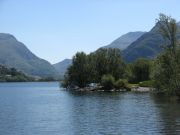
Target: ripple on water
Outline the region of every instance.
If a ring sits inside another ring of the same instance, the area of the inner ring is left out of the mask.
[[[81,93],[83,92],[73,93],[65,91],[61,91],[58,86],[58,83],[5,83],[0,85],[0,133],[3,135],[30,135],[34,134],[43,135],[47,135],[51,134],[56,135],[97,135],[101,134],[106,135],[139,135],[150,134],[159,135],[180,134],[180,104],[176,103],[164,102],[159,96],[158,98],[147,93],[105,93],[101,92]]]

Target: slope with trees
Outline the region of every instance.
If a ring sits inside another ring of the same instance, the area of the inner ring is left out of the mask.
[[[22,82],[35,81],[34,78],[30,77],[19,71],[18,71],[14,68],[8,68],[2,65],[0,65],[0,82]]]
[[[9,67],[13,67],[27,74],[35,76],[46,77],[53,76],[57,75],[57,72],[52,65],[48,62],[44,60],[39,58],[35,55],[22,43],[18,41],[17,40],[15,37],[9,34],[0,33],[0,63]]]

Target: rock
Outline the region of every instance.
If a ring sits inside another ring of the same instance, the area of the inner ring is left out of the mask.
[[[147,87],[133,87],[132,86],[131,91],[140,92],[149,92],[153,90],[153,88]]]

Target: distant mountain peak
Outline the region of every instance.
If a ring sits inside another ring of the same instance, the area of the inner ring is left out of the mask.
[[[14,36],[8,33],[0,33],[0,40],[7,40],[12,39],[17,40]]]
[[[72,60],[67,58],[62,61],[67,61]]]
[[[135,32],[129,32],[123,35],[115,40],[110,44],[106,46],[102,47],[105,48],[117,48],[121,50],[124,50],[125,49],[133,42],[143,35],[145,32],[137,31]]]

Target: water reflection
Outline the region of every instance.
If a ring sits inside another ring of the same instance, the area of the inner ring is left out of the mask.
[[[73,131],[75,131],[75,134],[104,134],[102,133],[110,134],[114,133],[115,130],[116,132],[116,126],[113,126],[119,123],[118,122],[118,113],[115,112],[116,109],[120,109],[119,103],[117,103],[121,100],[122,96],[121,98],[122,95],[111,93],[70,93],[76,98],[72,98],[75,99],[71,102],[73,102],[71,109],[72,107],[72,117]],[[110,102],[114,102],[114,104],[113,106],[109,106]]]
[[[96,134],[138,134],[136,135],[143,134],[161,134],[168,133],[166,134],[173,133],[171,134],[178,133],[179,126],[175,131],[172,129],[164,128],[165,125],[169,125],[172,123],[164,124],[164,121],[161,115],[161,111],[166,111],[165,116],[167,116],[167,107],[170,105],[163,105],[156,103],[156,98],[151,96],[147,93],[143,94],[129,93],[95,93],[97,92],[89,93],[80,92],[78,93],[69,93],[73,97],[71,109],[72,114],[71,115],[71,122],[73,126],[73,131],[75,131],[75,134],[91,134],[89,133]],[[172,122],[171,118],[167,117],[168,120]],[[177,116],[179,117],[180,113],[177,112]],[[173,112],[173,108],[168,111]],[[161,110],[162,107],[165,110]]]
[[[168,97],[157,95],[152,95],[153,100],[156,105],[156,107],[157,107],[160,114],[159,117],[160,117],[159,122],[160,123],[162,124],[162,128],[160,129],[159,129],[162,134],[167,135],[180,135],[180,102],[176,100],[169,99]]]

